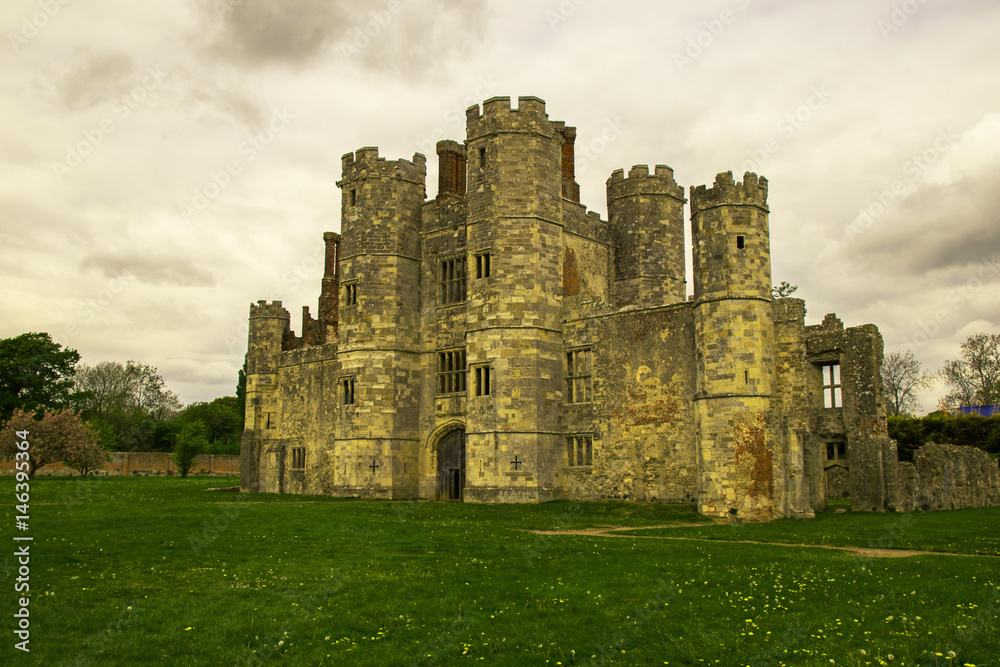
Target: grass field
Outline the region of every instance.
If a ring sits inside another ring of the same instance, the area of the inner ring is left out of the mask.
[[[816,520],[715,526],[688,506],[560,502],[526,507],[242,495],[206,489],[237,484],[233,478],[51,478],[32,481],[30,517],[31,555],[30,654],[14,650],[17,563],[14,557],[14,481],[5,477],[0,488],[9,508],[4,526],[2,617],[6,619],[0,665],[446,665],[472,663],[506,665],[1000,665],[1000,508],[909,514],[822,513]],[[950,552],[893,559],[813,546],[779,546],[760,542],[872,547]],[[695,524],[604,535],[543,535],[530,529],[576,531],[613,526],[640,528],[666,524]]]

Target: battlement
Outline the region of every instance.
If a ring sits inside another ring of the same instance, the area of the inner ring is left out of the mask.
[[[276,318],[290,321],[290,313],[282,306],[282,301],[278,300],[268,303],[264,300],[260,300],[255,304],[251,304],[250,309],[250,319]]]
[[[518,105],[516,109],[511,107],[511,97],[494,97],[483,102],[481,114],[479,104],[468,107],[466,114],[468,139],[472,139],[492,132],[503,131],[525,131],[529,130],[542,131],[546,134],[552,133],[554,128],[548,119],[544,100],[531,96],[518,97]]]
[[[401,158],[394,160],[390,160],[380,157],[378,147],[364,147],[359,149],[354,153],[348,153],[342,156],[342,180],[337,182],[339,188],[342,184],[368,178],[397,179],[423,185],[426,177],[426,157],[420,153],[415,153],[411,161]]]
[[[768,183],[767,179],[751,172],[745,172],[742,184],[735,182],[732,171],[717,174],[713,187],[709,188],[704,185],[691,187],[691,209],[692,215],[702,210],[724,205],[748,205],[760,207],[767,212],[767,201]]]
[[[634,165],[629,171],[626,179],[623,168],[615,170],[607,181],[608,197],[609,202],[616,199],[644,194],[656,194],[667,195],[684,202],[684,188],[676,183],[673,169],[665,165],[655,165],[654,172],[651,176],[649,165]]]

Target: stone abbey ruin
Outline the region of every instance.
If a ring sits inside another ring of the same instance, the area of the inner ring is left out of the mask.
[[[751,520],[808,516],[826,507],[828,494],[848,492],[853,509],[872,511],[991,504],[1000,502],[997,463],[980,450],[918,453],[916,464],[901,464],[887,431],[881,381],[882,339],[874,324],[846,328],[834,314],[808,327],[802,299],[772,297],[766,179],[747,172],[739,182],[728,172],[686,194],[666,165],[615,171],[607,181],[608,220],[582,206],[574,173],[575,128],[549,119],[542,99],[494,97],[467,110],[467,140],[438,142],[439,186],[435,199],[425,199],[425,156],[387,161],[373,147],[343,156],[341,234],[324,233],[326,263],[316,319],[304,307],[300,334],[292,333],[289,313],[279,301],[250,307],[246,427],[242,443],[242,491],[499,503],[610,499],[695,503],[703,515]],[[684,204],[690,203],[694,293],[686,296]]]

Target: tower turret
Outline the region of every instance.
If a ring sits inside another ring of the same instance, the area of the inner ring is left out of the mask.
[[[466,344],[471,386],[467,414],[465,467],[480,473],[468,476],[464,498],[471,501],[539,501],[554,498],[555,474],[566,446],[552,427],[559,421],[563,353],[561,330],[563,275],[562,219],[564,188],[570,170],[564,161],[565,124],[548,120],[544,101],[535,97],[518,97],[516,110],[508,97],[494,97],[467,110],[468,202],[467,247],[471,278],[480,276],[478,257],[489,256],[489,278],[470,279],[466,308]]]
[[[657,164],[652,175],[646,165],[632,166],[626,179],[623,170],[615,170],[607,182],[608,217],[615,244],[615,289],[619,303],[655,306],[684,301],[686,294],[683,209],[685,202],[684,189],[675,182],[672,168]]]
[[[342,190],[342,236],[338,245],[339,309],[337,393],[342,413],[334,449],[336,463],[334,483],[339,493],[352,494],[363,488],[368,496],[411,497],[415,494],[417,465],[420,319],[421,207],[425,198],[426,158],[417,152],[411,161],[379,158],[377,147],[366,147],[342,157],[343,177],[337,184]]]
[[[290,315],[279,300],[269,303],[260,300],[256,305],[250,305],[250,312],[247,361],[245,423],[241,443],[241,490],[248,492],[270,491],[260,488],[260,458],[267,440],[277,438],[278,412],[278,400],[276,395],[278,367],[285,337],[290,334]]]
[[[695,285],[695,338],[697,365],[696,419],[698,432],[700,510],[710,516],[724,516],[730,512],[747,519],[771,519],[775,505],[774,466],[775,443],[771,427],[771,400],[774,387],[774,333],[769,254],[767,180],[748,172],[740,185],[734,182],[731,171],[717,175],[714,187],[691,187],[692,242]]]

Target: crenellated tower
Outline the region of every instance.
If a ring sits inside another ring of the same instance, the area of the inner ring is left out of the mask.
[[[466,499],[471,501],[532,502],[553,498],[556,470],[564,453],[563,441],[554,425],[558,424],[562,377],[562,213],[564,186],[572,177],[564,167],[565,124],[549,121],[542,99],[521,96],[513,109],[510,97],[495,97],[467,110],[468,207],[467,246],[470,275],[467,309],[466,341],[470,383],[466,430]],[[475,279],[476,255],[490,255],[490,278]]]
[[[421,206],[425,198],[426,158],[418,152],[411,161],[379,158],[378,149],[370,146],[342,156],[343,177],[337,184],[342,190],[342,236],[338,245],[337,270],[340,291],[339,302],[338,356],[341,370],[337,379],[338,407],[342,413],[334,448],[336,466],[333,483],[340,493],[360,492],[377,497],[412,497],[416,489],[418,428],[420,262]]]
[[[277,422],[279,408],[276,390],[278,386],[277,377],[283,342],[290,334],[290,315],[279,300],[269,303],[260,300],[256,305],[250,305],[246,387],[246,410],[244,430],[241,440],[241,490],[249,492],[280,492],[279,488],[262,488],[260,475],[261,457],[265,453],[268,442],[278,437]]]
[[[684,301],[686,296],[684,241],[684,188],[675,182],[672,168],[657,164],[652,175],[646,165],[632,166],[626,179],[623,170],[615,170],[607,182],[608,221],[615,241],[615,294],[619,303],[649,306],[665,305]]]
[[[770,426],[775,367],[767,197],[767,180],[746,172],[742,183],[735,183],[731,172],[718,174],[713,187],[691,187],[697,392],[695,396],[700,497],[699,510],[710,517],[732,514],[752,521],[772,518],[775,504],[774,465],[774,444]]]

